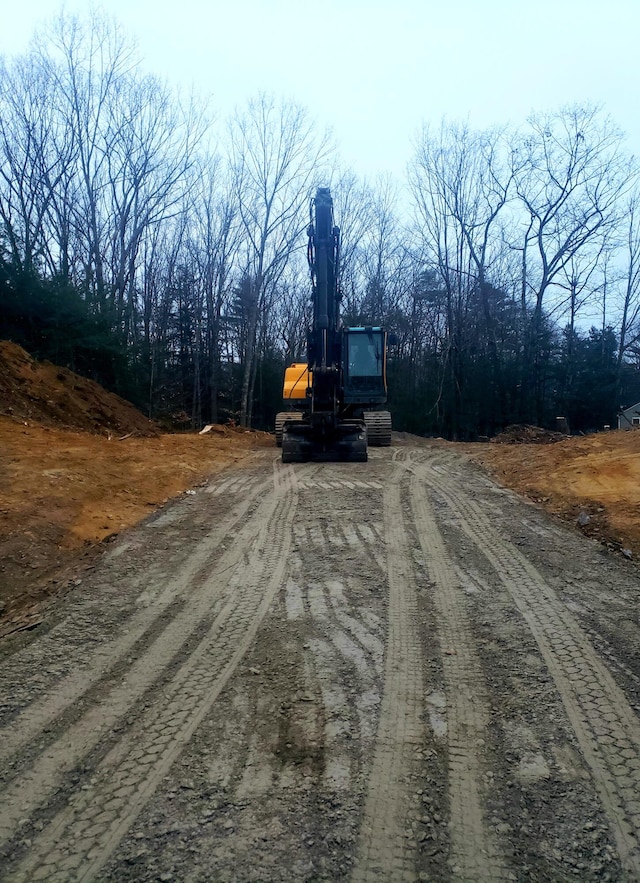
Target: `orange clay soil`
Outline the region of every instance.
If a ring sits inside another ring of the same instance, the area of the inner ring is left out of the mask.
[[[164,434],[148,438],[106,438],[87,433],[23,423],[0,416],[0,636],[39,621],[42,601],[70,586],[81,570],[113,535],[138,522],[169,499],[224,468],[243,459],[255,447],[266,443],[275,447],[272,435],[216,426],[208,434]]]
[[[94,382],[46,362],[37,362],[16,344],[0,340],[0,636],[39,623],[44,602],[72,585],[110,537],[144,518],[164,502],[249,454],[257,445],[275,445],[272,435],[216,425],[206,435],[161,433],[159,427],[139,412],[132,404],[108,392]]]
[[[536,501],[552,512],[573,523],[588,535],[599,539],[613,549],[626,551],[626,556],[640,557],[640,430],[602,432],[588,436],[566,438],[553,443],[493,444],[464,445],[464,449],[471,457],[486,468],[499,482]]]

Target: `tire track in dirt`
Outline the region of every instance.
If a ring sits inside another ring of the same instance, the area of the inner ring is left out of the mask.
[[[345,597],[345,584],[338,580],[333,579],[326,582],[329,596],[329,602],[339,623],[366,652],[372,660],[375,671],[380,675],[382,671],[382,665],[384,653],[383,642],[376,636],[358,619],[350,615],[346,611],[347,603]]]
[[[137,658],[131,660],[125,678],[120,678],[114,685],[105,680],[106,694],[96,689],[88,707],[80,710],[80,715],[43,742],[39,755],[29,769],[5,787],[0,814],[0,844],[12,836],[20,819],[27,817],[59,787],[65,774],[74,768],[140,701],[144,694],[153,687],[193,634],[213,619],[212,606],[224,590],[234,567],[240,564],[246,545],[254,541],[258,523],[272,516],[278,495],[271,492],[261,503],[254,517],[244,525],[236,541],[221,557],[209,577],[195,594],[192,599],[161,632],[153,643]],[[56,700],[54,691],[51,704]],[[243,517],[241,513],[234,524]]]
[[[277,466],[274,476],[275,493],[260,508],[261,531],[253,546],[260,555],[258,564],[250,565],[239,561],[245,548],[242,542],[235,544],[236,558],[231,565],[233,573],[218,590],[222,595],[218,611],[209,632],[182,665],[167,687],[158,691],[160,699],[117,744],[97,768],[92,787],[76,796],[74,804],[63,810],[35,842],[23,868],[12,879],[88,879],[105,859],[132,822],[203,716],[207,712],[247,649],[282,578],[296,498],[291,474]],[[38,763],[15,786],[18,792],[28,784],[35,790],[41,803],[55,788],[64,772],[98,742],[102,731],[96,734],[88,724],[86,732],[66,732]],[[2,817],[4,830],[15,829],[24,809],[17,794],[6,794]],[[74,855],[65,857],[56,844],[75,838]],[[220,567],[211,581],[212,586],[225,570]],[[48,773],[48,781],[42,782],[42,772]],[[80,842],[86,849],[75,849]]]
[[[41,733],[90,690],[108,679],[113,670],[124,657],[131,654],[138,656],[136,645],[142,641],[147,633],[155,628],[162,633],[167,624],[161,622],[163,616],[175,602],[186,594],[187,589],[191,589],[189,608],[178,617],[196,622],[203,616],[202,605],[210,602],[210,585],[204,586],[197,610],[191,604],[199,597],[193,590],[211,565],[211,560],[229,535],[246,516],[249,508],[271,482],[267,480],[251,491],[229,514],[223,525],[217,527],[200,540],[193,553],[177,576],[173,576],[149,605],[135,612],[122,626],[122,634],[107,646],[100,645],[94,649],[89,658],[84,657],[82,672],[74,671],[55,685],[54,689],[27,707],[7,726],[0,730],[0,764],[4,764],[21,748],[40,737]],[[149,659],[150,665],[146,674],[159,669]],[[167,653],[163,652],[164,662],[172,652],[170,646]],[[224,567],[232,566],[233,562],[226,561]],[[21,655],[28,656],[28,650]]]
[[[439,494],[459,520],[459,527],[487,559],[529,627],[557,689],[574,732],[591,773],[614,836],[622,864],[630,881],[640,878],[640,723],[624,694],[592,646],[587,635],[529,560],[515,546],[498,535],[489,522],[484,511],[444,471],[435,472],[423,464],[418,475]]]
[[[396,468],[383,494],[389,599],[388,628],[382,701],[374,754],[358,845],[358,855],[352,878],[355,883],[378,880],[415,881],[415,846],[407,837],[408,823],[419,815],[415,798],[415,788],[411,788],[410,778],[416,767],[416,754],[424,744],[422,663],[417,626],[417,603],[416,588],[400,499],[399,472]]]
[[[175,818],[177,800],[184,794],[190,807],[198,800],[197,791],[206,789],[204,808],[220,803],[220,811],[203,826],[216,828],[215,839],[204,834],[200,856],[181,863],[179,879],[294,880],[343,878],[351,862],[350,847],[356,837],[363,789],[363,763],[367,772],[374,745],[382,682],[380,660],[386,615],[368,620],[370,633],[339,617],[353,613],[359,603],[373,602],[381,615],[386,607],[381,582],[365,545],[328,551],[324,560],[294,530],[285,581],[248,654],[204,724],[101,874],[114,881],[129,873],[128,859],[136,855],[146,829],[153,838],[154,818]],[[331,522],[338,526],[362,508],[363,496],[352,492],[335,507],[333,495],[299,487],[295,524]],[[180,790],[186,776],[197,785],[193,793]],[[381,514],[381,495],[378,489],[369,496]],[[195,813],[197,839],[202,831],[200,811]],[[320,846],[320,853],[309,850],[310,839]],[[176,800],[166,798],[167,790],[177,793]],[[170,868],[171,858],[158,865]],[[371,597],[371,582],[379,590]]]
[[[367,756],[374,744],[377,714],[380,702],[384,648],[381,621],[372,615],[366,624],[353,615],[350,599],[352,588],[350,580],[336,578],[345,570],[354,570],[353,562],[357,557],[355,595],[363,591],[362,585],[358,586],[359,579],[375,574],[370,547],[362,537],[353,532],[353,541],[343,542],[331,555],[335,576],[330,579],[310,580],[298,555],[292,555],[283,604],[288,620],[311,629],[306,645],[311,652],[309,664],[315,675],[324,710],[325,724],[324,733],[325,771],[323,779],[326,786],[344,792],[351,788],[358,778],[360,765],[350,754],[354,744]],[[312,536],[318,526],[313,514],[317,511],[317,503],[307,500],[306,481],[300,489],[300,519],[308,520],[309,530],[296,530],[297,542],[309,549],[308,537]],[[344,530],[347,536],[348,520],[343,513],[337,512],[329,517],[337,536]],[[329,533],[326,524],[323,532]]]
[[[437,627],[443,653],[442,662],[445,687],[448,754],[448,784],[450,807],[450,833],[451,863],[454,879],[468,881],[495,881],[508,879],[509,870],[486,823],[483,807],[483,765],[481,760],[482,746],[486,744],[489,719],[487,691],[480,660],[475,650],[475,645],[456,571],[443,542],[428,501],[410,460],[401,464],[411,472],[410,497],[414,523],[427,568],[433,583],[433,599],[438,616]]]
[[[348,794],[357,784],[361,767],[359,753],[368,754],[374,743],[377,714],[381,689],[382,641],[346,614],[348,603],[343,584],[337,580],[310,581],[290,578],[280,599],[280,609],[271,609],[269,619],[264,625],[267,634],[278,616],[296,624],[294,629],[276,628],[271,634],[267,675],[270,690],[280,690],[280,696],[288,699],[278,707],[279,733],[277,754],[273,753],[273,731],[254,727],[239,786],[233,793],[240,800],[260,794],[282,802],[283,794],[304,793],[312,780],[319,787]],[[253,722],[265,721],[266,717],[252,697]],[[305,629],[305,644],[300,646],[298,628]],[[276,856],[281,846],[273,844],[270,851]],[[293,675],[295,690],[286,682]]]
[[[364,524],[358,521],[332,525],[318,523],[313,523],[308,526],[296,525],[294,529],[298,540],[303,544],[308,544],[322,551],[332,548],[348,548],[356,550],[364,546],[370,559],[375,562],[381,572],[386,575],[386,564],[380,550],[382,545],[380,538],[368,524]]]

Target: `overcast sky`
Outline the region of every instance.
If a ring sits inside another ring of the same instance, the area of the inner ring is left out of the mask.
[[[628,135],[628,150],[640,155],[640,68],[637,44],[640,27],[640,0],[437,0],[189,0],[107,0],[100,6],[118,19],[130,35],[137,38],[145,68],[174,82],[212,94],[214,106],[222,117],[260,89],[302,102],[323,125],[331,125],[346,163],[356,171],[369,176],[388,171],[401,176],[411,152],[411,140],[423,121],[438,123],[442,117],[468,120],[472,126],[522,122],[532,110],[548,110],[579,101],[600,103]],[[0,53],[9,54],[24,51],[35,28],[62,8],[55,0],[26,0],[4,16],[0,30]],[[87,0],[66,0],[67,11],[82,11],[89,7]]]

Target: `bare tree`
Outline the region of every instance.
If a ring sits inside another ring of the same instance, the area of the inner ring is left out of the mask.
[[[106,189],[109,183],[107,166],[112,132],[109,123],[113,95],[134,71],[138,62],[135,47],[114,21],[94,11],[86,20],[61,13],[48,28],[39,34],[34,44],[49,77],[56,85],[60,110],[65,126],[76,147],[78,179],[80,183],[74,207],[76,234],[85,243],[85,285],[94,295],[97,308],[104,313],[109,309],[110,288],[105,277],[104,263],[109,220],[103,208]]]
[[[543,304],[574,257],[583,251],[608,228],[618,223],[620,198],[630,184],[621,150],[622,135],[608,119],[601,119],[598,108],[590,106],[576,106],[553,114],[537,115],[530,118],[528,127],[514,149],[519,161],[515,187],[524,211],[524,233],[521,243],[523,258],[523,289],[533,297],[533,310],[527,342],[526,373],[523,380],[528,418],[535,420],[541,419],[542,372],[538,358],[538,341],[543,328]]]
[[[628,197],[623,214],[625,221],[622,238],[623,270],[621,277],[622,291],[617,360],[617,380],[619,388],[623,363],[626,353],[640,340],[640,192],[636,186]]]
[[[471,131],[467,125],[443,122],[435,134],[428,126],[423,129],[410,170],[410,182],[416,217],[416,235],[425,265],[435,268],[440,278],[439,288],[445,293],[448,336],[446,358],[450,368],[449,384],[454,404],[452,422],[458,424],[463,406],[466,351],[474,344],[466,338],[473,327],[468,317],[479,301],[499,409],[495,419],[500,422],[505,406],[501,367],[497,341],[497,318],[494,313],[491,279],[492,266],[502,253],[501,219],[510,200],[514,172],[506,134],[503,130]]]
[[[182,104],[165,84],[140,72],[136,49],[115,21],[95,11],[83,19],[61,13],[34,43],[33,62],[54,92],[58,129],[72,148],[72,167],[67,163],[54,188],[50,211],[51,227],[56,231],[63,269],[70,264],[70,239],[75,237],[74,262],[81,261],[82,273],[74,272],[91,301],[93,308],[107,318],[122,344],[136,344],[141,322],[137,310],[144,309],[140,251],[146,236],[153,236],[153,228],[187,209],[187,193],[195,179],[192,173],[198,147],[208,125],[206,109],[193,99]]]
[[[247,325],[243,358],[243,379],[241,403],[241,425],[251,425],[251,390],[255,371],[258,328],[268,309],[272,307],[277,285],[294,250],[302,245],[300,237],[306,222],[304,211],[314,185],[321,178],[330,150],[327,136],[317,137],[313,123],[304,108],[292,103],[278,103],[271,97],[261,94],[250,102],[244,113],[237,113],[231,124],[231,156],[236,178],[237,198],[244,240],[244,297]]]
[[[209,367],[209,417],[212,422],[218,422],[218,404],[221,376],[221,335],[224,309],[230,295],[233,270],[240,245],[241,233],[236,191],[230,169],[225,167],[220,159],[214,156],[205,156],[201,162],[198,170],[199,188],[193,195],[191,218],[191,235],[189,249],[203,295],[206,314],[206,337]]]
[[[397,206],[398,202],[397,187],[389,175],[379,177],[373,187],[369,214],[370,218],[369,225],[360,242],[361,264],[365,295],[363,306],[363,317],[366,321],[389,324],[390,315],[396,311],[407,278],[402,270],[408,254],[399,222]]]
[[[304,359],[306,350],[307,330],[311,317],[310,285],[307,262],[301,256],[294,254],[281,278],[279,288],[278,309],[271,318],[276,325],[272,332],[273,339],[279,343],[282,349],[285,364]]]
[[[188,211],[187,193],[197,179],[192,173],[196,159],[196,150],[207,126],[206,115],[194,103],[183,109],[175,100],[171,92],[153,77],[127,79],[120,83],[109,106],[108,150],[105,155],[108,189],[105,193],[105,207],[109,220],[108,254],[110,259],[110,273],[118,323],[128,329],[128,340],[135,336],[135,286],[138,251],[143,238],[150,228],[178,214]]]
[[[14,265],[28,272],[35,268],[66,274],[68,259],[68,223],[63,223],[63,212],[60,208],[60,194],[67,186],[76,150],[74,139],[61,122],[57,113],[58,98],[54,84],[35,53],[31,53],[8,64],[0,59],[0,214],[10,246]],[[51,228],[46,219],[57,212],[60,236],[56,246],[51,237]]]

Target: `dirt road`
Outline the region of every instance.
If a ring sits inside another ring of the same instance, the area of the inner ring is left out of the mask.
[[[0,652],[0,879],[14,881],[355,881],[640,880],[640,647],[637,606],[640,584],[636,564],[612,557],[596,543],[569,532],[492,481],[451,449],[400,444],[373,451],[368,464],[281,465],[274,451],[260,450],[240,469],[224,472],[124,535],[35,635],[13,637]]]

